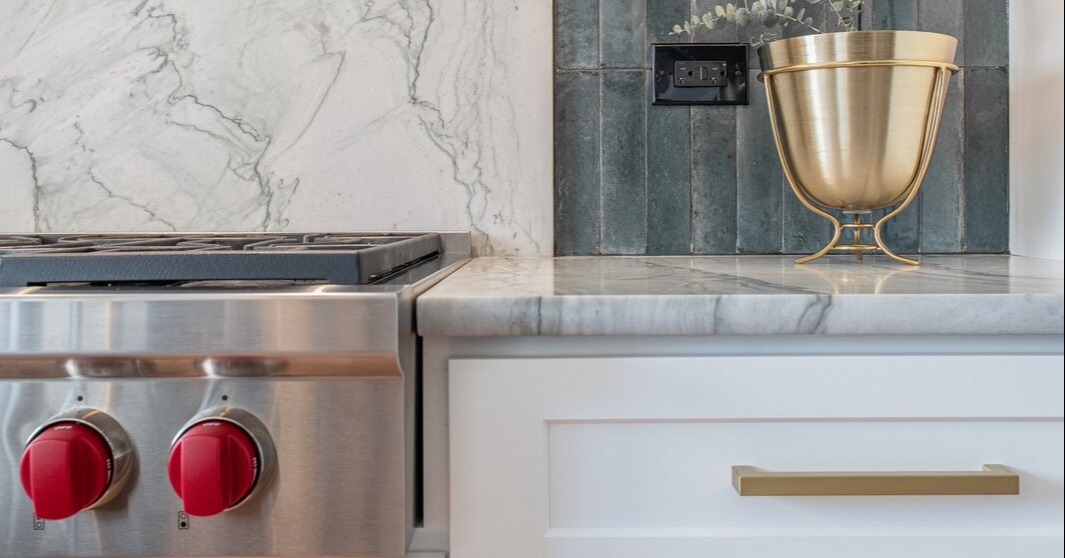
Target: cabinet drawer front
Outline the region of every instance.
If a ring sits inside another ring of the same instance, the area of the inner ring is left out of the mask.
[[[859,548],[867,555],[898,555],[919,547],[976,557],[1023,549],[1030,555],[1060,551],[1062,538],[1063,450],[1061,356],[917,357],[757,357],[465,360],[451,361],[452,554],[457,558],[488,556],[680,556],[713,553],[755,555],[845,554]],[[774,471],[979,471],[984,464],[1004,464],[1020,476],[1020,495],[942,496],[739,496],[732,484],[732,466],[751,465]]]
[[[574,528],[659,528],[776,530],[779,534],[847,529],[870,532],[890,528],[922,530],[932,524],[941,529],[999,530],[1061,527],[1063,424],[1059,421],[874,421],[638,422],[548,423],[549,527]],[[732,465],[753,463],[773,471],[894,471],[979,470],[983,463],[1006,463],[1024,479],[1018,496],[781,496],[739,497],[731,482]]]

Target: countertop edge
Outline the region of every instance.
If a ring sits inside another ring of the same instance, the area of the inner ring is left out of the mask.
[[[418,334],[427,337],[480,337],[570,335],[645,335],[658,336],[721,335],[1060,335],[1065,333],[1065,294],[895,294],[889,295],[847,294],[835,295],[787,293],[769,294],[496,296],[458,297],[432,296],[432,291],[417,300]]]

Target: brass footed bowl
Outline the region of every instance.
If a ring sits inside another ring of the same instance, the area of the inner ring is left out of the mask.
[[[799,260],[809,261],[832,250],[866,251],[879,250],[907,263],[917,262],[896,255],[884,246],[879,234],[882,223],[902,210],[914,197],[930,161],[951,73],[958,71],[953,62],[957,41],[952,37],[937,33],[906,31],[860,31],[806,36],[770,42],[759,49],[775,136],[785,175],[797,196],[807,207],[831,221],[835,228],[834,239],[820,253]],[[860,215],[893,206],[897,208],[875,224],[856,221],[843,225],[821,207]],[[853,229],[854,243],[845,245],[838,243],[841,229]],[[861,243],[861,230],[873,229],[876,245]]]

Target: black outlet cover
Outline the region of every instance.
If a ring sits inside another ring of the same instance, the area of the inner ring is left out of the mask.
[[[748,105],[748,43],[670,43],[672,44],[653,44],[653,105]],[[717,80],[707,80],[705,86],[691,84],[691,80],[675,74],[677,67],[689,68],[718,67],[722,64],[725,71],[724,84]]]

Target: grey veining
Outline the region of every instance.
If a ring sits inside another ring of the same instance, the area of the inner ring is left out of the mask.
[[[550,45],[551,3],[543,0],[354,0],[346,3],[309,0],[111,0],[88,2],[10,0],[0,5],[0,231],[380,229],[473,230],[481,254],[551,254],[551,140]]]
[[[555,335],[868,334],[1060,334],[1064,332],[1063,263],[1017,256],[926,256],[919,267],[900,266],[882,257],[868,257],[860,263],[844,255],[819,263],[797,266],[787,256],[661,257],[478,258],[423,295],[417,302],[419,333],[429,336]]]

